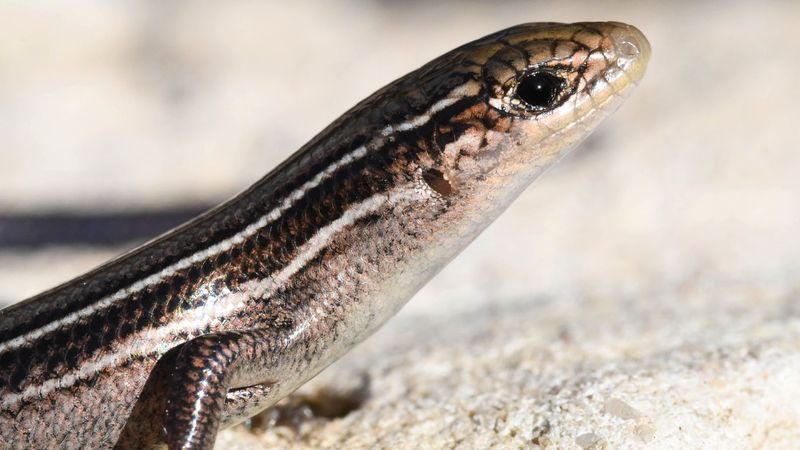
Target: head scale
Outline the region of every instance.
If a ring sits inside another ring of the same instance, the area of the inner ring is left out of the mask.
[[[405,94],[409,98],[426,97],[430,99],[428,114],[430,135],[421,135],[418,145],[427,149],[421,160],[421,177],[435,192],[464,208],[485,210],[490,205],[499,212],[541,172],[562,157],[596,127],[600,121],[611,113],[643,75],[650,51],[646,38],[634,27],[619,22],[570,24],[542,23],[523,24],[490,35],[465,45],[423,67],[413,74],[415,87]]]

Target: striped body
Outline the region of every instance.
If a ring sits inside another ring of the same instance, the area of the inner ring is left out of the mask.
[[[518,26],[463,46],[394,82],[351,109],[263,179],[232,200],[185,225],[74,280],[0,312],[0,448],[83,448],[136,447],[167,441],[171,447],[208,448],[218,425],[226,426],[249,417],[291,392],[371,333],[480,232],[538,174],[584,137],[642,74],[647,44],[636,30],[619,24],[547,25]],[[565,87],[562,102],[543,112],[519,110],[507,87],[533,66],[564,72]],[[211,432],[187,431],[180,445],[170,436],[172,423],[206,424],[206,412],[186,412],[172,399],[220,395]],[[180,381],[183,373],[220,366],[235,374],[221,378],[219,392]],[[617,57],[621,47],[618,29],[639,51],[627,60]]]

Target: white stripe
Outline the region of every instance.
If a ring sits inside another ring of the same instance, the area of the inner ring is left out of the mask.
[[[361,146],[330,165],[311,180],[305,183],[286,197],[281,204],[235,235],[181,260],[165,268],[161,271],[138,281],[133,284],[82,309],[67,315],[60,319],[8,341],[0,344],[0,352],[16,348],[47,333],[92,314],[101,309],[105,308],[116,301],[129,296],[163,280],[176,272],[208,258],[230,249],[256,233],[262,228],[278,219],[281,215],[303,197],[307,191],[312,189],[328,178],[341,167],[363,157],[367,154],[366,147]]]
[[[13,407],[17,403],[34,397],[45,396],[56,390],[68,388],[80,380],[90,378],[106,368],[118,366],[121,361],[125,361],[134,355],[152,352],[156,343],[164,342],[165,338],[196,327],[199,322],[207,322],[210,316],[216,319],[228,317],[237,311],[247,307],[247,301],[258,298],[267,298],[286,285],[292,277],[329,245],[336,235],[350,227],[359,220],[388,206],[393,207],[402,202],[411,202],[422,195],[410,185],[387,194],[383,193],[376,194],[363,201],[349,207],[340,217],[319,230],[300,248],[298,253],[287,266],[269,277],[245,283],[243,292],[224,292],[217,303],[211,303],[202,308],[195,309],[166,326],[153,329],[144,335],[136,334],[129,337],[128,341],[117,344],[123,351],[109,354],[96,361],[89,361],[77,370],[66,374],[62,377],[47,380],[41,384],[29,386],[21,393],[8,395],[3,398],[3,408]]]
[[[401,123],[397,125],[389,125],[382,130],[381,133],[385,138],[398,131],[405,131],[420,127],[421,126],[426,124],[434,114],[455,103],[459,100],[459,98],[451,97],[446,97],[431,106],[427,113],[420,115],[409,121]]]
[[[330,165],[312,179],[288,195],[281,204],[235,235],[181,260],[133,284],[99,300],[92,304],[52,322],[5,342],[0,343],[0,353],[20,347],[28,341],[34,340],[61,327],[91,315],[117,301],[157,283],[178,271],[225,251],[242,242],[270,223],[276,220],[309,191],[328,178],[340,168],[365,156],[367,152],[366,146],[361,146]],[[393,126],[389,125],[382,132],[383,137],[387,137],[395,131],[404,131],[423,125],[429,121],[432,115],[457,102],[461,98],[448,96],[433,104],[428,112],[409,121]],[[461,94],[462,85],[452,89],[451,94]]]

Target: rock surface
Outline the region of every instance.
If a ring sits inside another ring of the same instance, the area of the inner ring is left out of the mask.
[[[580,150],[532,187],[515,205],[385,327],[298,392],[269,416],[262,434],[239,427],[222,433],[217,448],[597,448],[789,448],[800,440],[800,194],[796,82],[800,6],[786,2],[764,7],[746,2],[582,2],[573,4],[524,2],[348,3],[315,2],[272,5],[253,2],[83,3],[67,9],[55,4],[0,4],[0,23],[9,39],[0,40],[0,207],[3,211],[111,207],[219,200],[258,178],[353,103],[395,77],[462,42],[523,20],[618,20],[636,24],[650,39],[654,53],[646,79],[626,104]],[[20,299],[80,273],[117,252],[61,249],[28,254],[0,253],[0,299]]]

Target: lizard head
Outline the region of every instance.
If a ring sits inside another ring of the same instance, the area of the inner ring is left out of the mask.
[[[643,76],[650,52],[649,42],[635,27],[615,22],[569,24],[543,23],[522,24],[490,35],[465,45],[420,69],[418,85],[423,92],[449,90],[429,110],[429,135],[419,143],[427,150],[421,169],[421,177],[432,189],[451,202],[469,209],[487,211],[488,206],[500,211],[540,173],[562,157],[593,130],[604,118],[611,114]],[[435,76],[446,71],[447,77]]]

